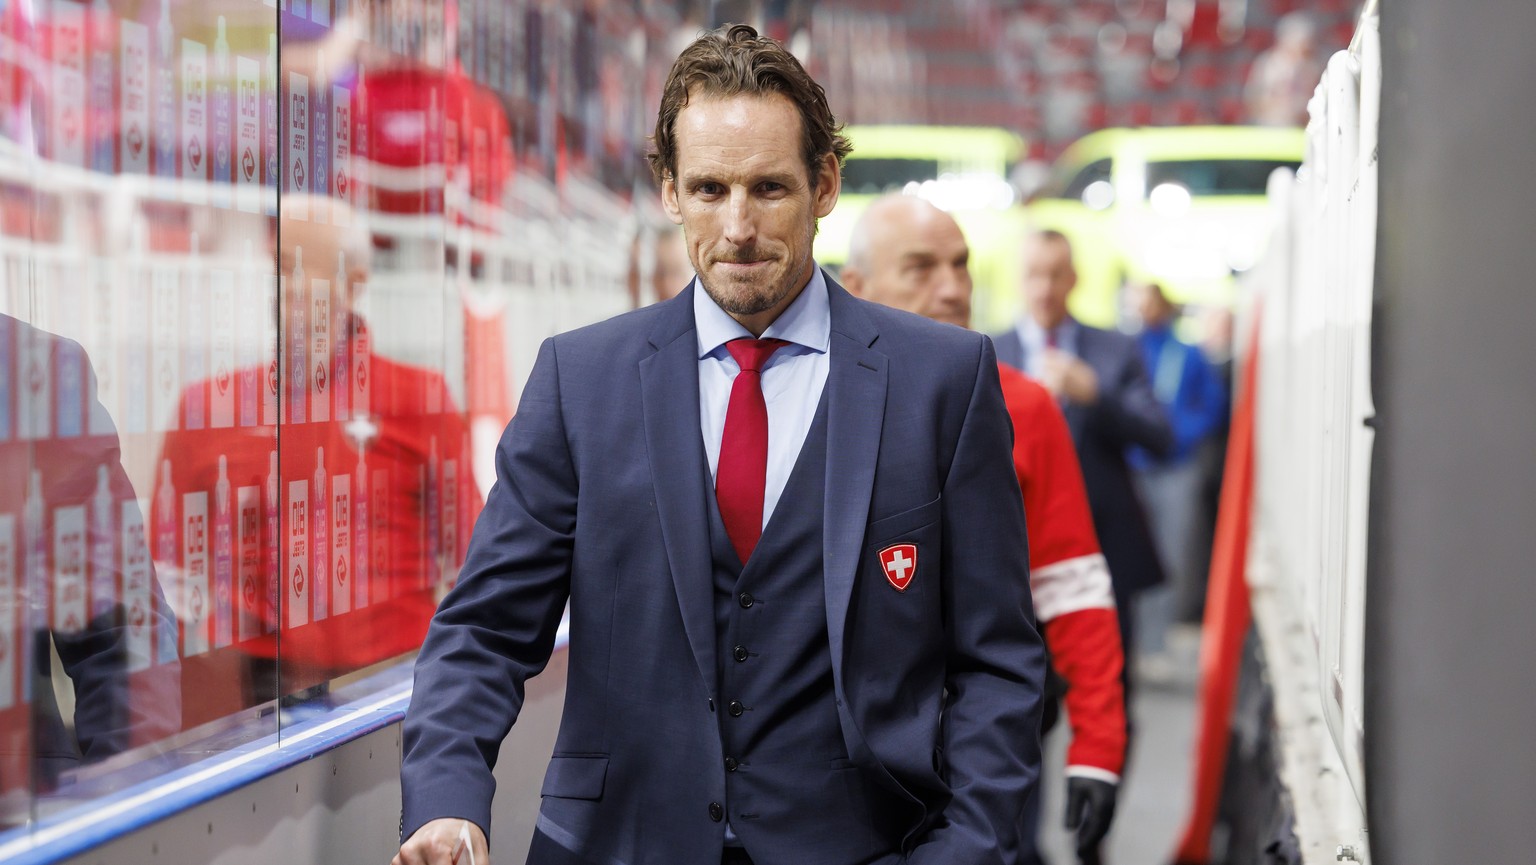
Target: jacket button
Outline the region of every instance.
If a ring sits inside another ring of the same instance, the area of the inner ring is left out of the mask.
[[[727,772],[734,772],[738,769],[739,763],[734,757],[726,757],[724,763]]]
[[[711,713],[715,712],[715,705],[713,699],[709,697],[708,702],[708,708]]]
[[[745,662],[749,656],[748,650],[743,646],[737,645],[733,651],[733,657],[738,662]]]
[[[752,607],[755,601],[754,597],[748,592],[742,592],[739,596],[739,603],[742,608],[748,608]]]
[[[711,802],[708,807],[708,811],[710,818],[713,822],[722,822],[724,815],[723,806],[717,802]]]
[[[744,712],[744,706],[738,701],[731,701],[728,706],[728,711],[731,716],[736,717],[740,717]]]

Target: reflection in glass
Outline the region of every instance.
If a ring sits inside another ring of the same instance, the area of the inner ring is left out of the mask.
[[[166,435],[160,465],[175,490],[156,500],[156,525],[197,526],[207,517],[211,492],[215,516],[226,499],[240,502],[241,514],[211,560],[239,565],[236,620],[246,623],[238,634],[223,628],[223,606],[214,622],[188,618],[198,631],[185,646],[189,656],[234,647],[240,657],[241,705],[322,688],[331,679],[416,649],[436,603],[455,572],[480,497],[468,468],[468,425],[442,374],[373,352],[369,322],[357,309],[367,286],[372,251],[367,221],[343,201],[324,201],[331,219],[323,224],[311,218],[323,203],[314,195],[284,195],[275,237],[280,265],[280,308],[287,312],[285,399],[289,410],[277,449],[267,438],[214,435],[192,424]],[[181,394],[179,413],[185,418],[219,389],[223,375],[190,384]],[[199,550],[182,561],[182,571],[196,575],[207,567]],[[232,379],[246,382],[262,375],[260,370],[237,370]],[[314,262],[332,262],[322,271]]]
[[[52,794],[82,766],[98,763],[172,735],[181,729],[180,663],[174,646],[177,624],[149,559],[144,519],[135,490],[123,468],[118,438],[100,401],[92,363],[79,344],[0,313],[0,389],[6,408],[0,427],[0,539],[0,826],[17,825],[32,817],[29,794]]]
[[[415,651],[438,600],[453,582],[492,470],[489,461],[544,336],[652,301],[657,281],[680,286],[688,268],[663,226],[640,153],[676,37],[701,24],[681,2],[560,4],[536,0],[292,2],[269,0],[46,0],[0,10],[0,84],[0,554],[0,828],[16,825],[265,736],[327,708],[344,686]]]

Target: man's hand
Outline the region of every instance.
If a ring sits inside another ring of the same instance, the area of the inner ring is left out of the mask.
[[[1099,386],[1096,373],[1086,362],[1065,352],[1048,349],[1043,356],[1040,380],[1050,393],[1059,399],[1064,398],[1073,403],[1089,405],[1097,401],[1099,393]]]
[[[486,836],[479,826],[468,821],[456,818],[441,818],[426,823],[407,840],[393,859],[391,865],[489,865],[490,861]]]
[[[1083,777],[1068,777],[1066,827],[1076,832],[1076,847],[1080,857],[1087,853],[1091,855],[1109,831],[1114,815],[1117,793],[1117,785],[1101,780]]]

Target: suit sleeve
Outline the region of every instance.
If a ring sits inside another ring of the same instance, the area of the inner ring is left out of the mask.
[[[118,604],[106,609],[92,609],[82,628],[71,632],[52,630],[53,642],[62,665],[75,690],[74,733],[84,762],[96,762],[146,742],[157,741],[181,731],[180,661],[174,658],[130,675],[129,613]],[[45,501],[54,505],[73,504],[88,506],[98,481],[98,469],[105,467],[113,509],[137,501],[133,487],[121,463],[121,448],[115,427],[98,397],[95,369],[82,348],[72,340],[57,338],[54,352],[73,351],[79,355],[85,381],[85,404],[92,420],[91,429],[105,429],[103,434],[41,441],[34,450],[35,467],[42,471]],[[163,640],[168,632],[174,643],[179,627],[159,584],[151,574],[150,615]],[[88,549],[95,549],[97,524],[94,519],[87,522]],[[124,579],[113,558],[111,579],[119,586]]]
[[[495,483],[473,532],[459,584],[446,596],[435,615],[416,664],[414,692],[404,724],[402,768],[402,839],[410,837],[424,822],[443,817],[467,818],[489,833],[494,763],[501,743],[522,708],[525,681],[547,664],[568,595],[578,486],[563,422],[555,344],[548,340],[542,346],[517,413],[497,447]]]
[[[1123,346],[1124,355],[1112,380],[1100,382],[1100,395],[1090,414],[1097,434],[1107,438],[1112,448],[1118,451],[1136,444],[1159,457],[1169,454],[1174,446],[1173,432],[1165,411],[1155,397],[1151,382],[1137,346],[1133,341],[1126,339]]]
[[[1028,554],[1021,494],[1012,467],[1010,427],[999,384],[996,362],[990,341],[983,341],[967,411],[942,492],[943,567],[947,668],[942,744],[946,779],[953,794],[937,826],[911,853],[910,863],[1014,865],[1022,806],[1038,781],[1040,764],[1039,730],[1045,665],[1042,641],[1034,626],[1027,571]]]

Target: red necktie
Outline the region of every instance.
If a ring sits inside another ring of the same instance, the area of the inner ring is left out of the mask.
[[[725,422],[716,474],[716,491],[719,508],[727,533],[742,562],[746,562],[754,550],[762,531],[768,452],[768,419],[766,403],[761,388],[761,369],[776,350],[787,343],[783,340],[740,338],[727,342],[726,347],[741,368],[733,383]]]

